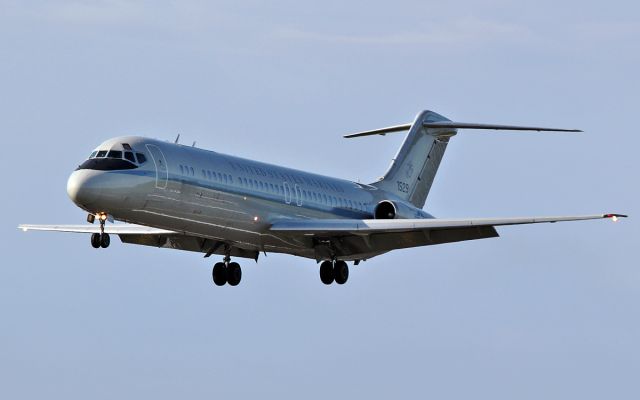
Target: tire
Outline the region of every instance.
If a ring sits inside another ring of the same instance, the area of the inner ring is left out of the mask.
[[[214,266],[212,272],[212,276],[214,284],[218,286],[222,286],[226,284],[227,282],[227,268],[225,264],[221,262],[214,264]]]
[[[348,266],[346,262],[339,260],[341,261],[336,261],[333,271],[334,272],[334,276],[335,282],[341,285],[347,282],[349,275],[349,270]]]
[[[110,244],[110,235],[105,233],[100,236],[100,247],[104,248],[108,248]]]
[[[242,271],[240,266],[238,263],[232,262],[228,264],[227,271],[227,280],[228,284],[232,286],[236,286],[240,283],[242,275]]]
[[[326,285],[329,285],[334,282],[333,265],[331,261],[325,261],[321,263],[320,268],[320,278],[322,282]]]
[[[100,235],[99,233],[93,233],[91,236],[91,243],[92,247],[97,249],[100,248],[101,244]]]

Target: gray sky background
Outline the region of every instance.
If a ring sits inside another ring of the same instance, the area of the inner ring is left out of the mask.
[[[393,2],[205,1],[0,1],[0,133],[4,142],[0,285],[0,398],[25,398],[276,398],[603,399],[637,399],[640,394],[640,311],[638,147],[640,8],[634,1],[397,1]],[[421,109],[431,109],[459,121],[584,128],[585,134],[486,133],[462,131],[449,147],[425,209],[438,216],[505,216],[627,212],[633,217],[617,224],[605,221],[502,228],[498,239],[397,251],[353,267],[347,286],[322,286],[314,261],[272,254],[258,263],[243,261],[243,282],[238,288],[214,288],[210,275],[211,262],[196,254],[125,245],[116,240],[107,251],[94,251],[85,235],[18,232],[18,223],[83,223],[85,215],[66,198],[66,178],[103,139],[124,134],[139,134],[171,140],[180,132],[184,142],[227,153],[367,182],[383,174],[404,135],[344,140],[341,134],[411,121]]]

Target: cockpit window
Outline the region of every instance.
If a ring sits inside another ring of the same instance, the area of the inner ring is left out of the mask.
[[[138,161],[139,164],[142,164],[146,162],[146,158],[144,154],[140,153],[136,153],[136,154]]]
[[[118,151],[112,150],[108,152],[107,157],[109,158],[122,159],[122,151]]]
[[[139,165],[144,164],[147,160],[146,156],[140,152],[135,152],[129,144],[123,142],[122,146],[124,150],[96,150],[92,152],[89,158],[78,167],[78,170],[84,169],[97,170],[101,170],[105,171],[110,170],[121,170],[134,169],[139,167]]]

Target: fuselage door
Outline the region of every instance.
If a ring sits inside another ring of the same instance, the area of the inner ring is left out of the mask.
[[[158,146],[151,144],[147,144],[146,147],[152,157],[155,166],[156,172],[156,188],[161,189],[166,189],[168,180],[168,168],[165,156]]]

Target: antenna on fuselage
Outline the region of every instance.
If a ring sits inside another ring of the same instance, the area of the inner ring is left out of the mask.
[[[196,143],[196,141],[193,141],[192,147],[195,147]]]
[[[180,143],[179,142],[180,134],[178,134],[174,142],[176,144]]]

